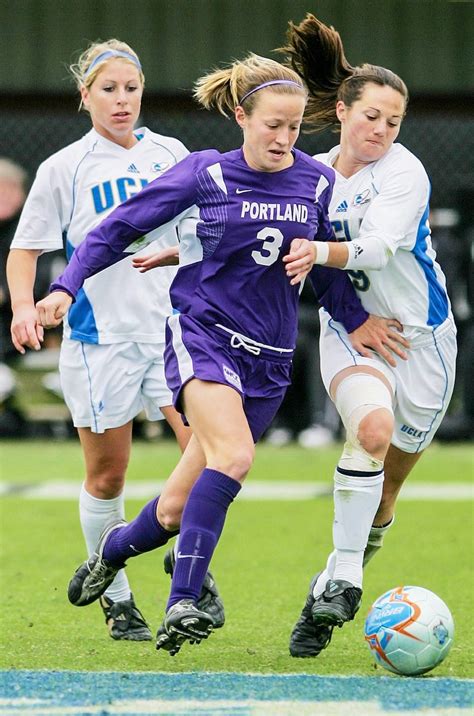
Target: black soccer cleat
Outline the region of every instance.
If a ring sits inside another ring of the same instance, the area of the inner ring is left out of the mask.
[[[69,584],[68,589],[68,598],[71,603],[76,606],[86,606],[97,600],[106,590],[108,586],[112,583],[117,573],[124,565],[111,565],[107,560],[102,557],[104,547],[108,537],[111,532],[128,524],[123,520],[118,520],[109,524],[103,531],[100,537],[95,551],[83,564],[78,567]]]
[[[316,625],[313,620],[312,613],[312,608],[315,602],[313,594],[313,590],[318,578],[321,573],[318,573],[312,580],[305,604],[300,616],[291,633],[289,646],[290,654],[293,657],[306,658],[318,656],[320,652],[328,646],[332,637],[333,627],[325,625]]]
[[[213,629],[213,621],[211,616],[205,612],[198,609],[192,600],[188,599],[182,599],[168,609],[162,624],[157,631],[156,650],[163,649],[167,651],[173,656],[178,653],[183,643],[186,641],[199,644],[203,639],[207,639]]]
[[[168,653],[172,656],[176,655],[179,651],[186,638],[184,636],[177,634],[169,635],[166,631],[163,623],[157,630],[156,641],[156,649],[158,650],[162,649],[169,652]]]
[[[110,636],[115,640],[148,641],[152,641],[152,634],[143,616],[134,602],[133,595],[130,595],[130,599],[116,602],[114,602],[105,595],[100,597],[100,604],[104,614],[106,623],[109,629]]]
[[[349,582],[342,580],[330,580],[326,584],[325,590],[320,596],[316,598],[311,608],[311,612],[314,624],[318,627],[326,626],[332,628],[336,626],[341,627],[345,622],[352,621],[360,606],[362,594],[362,590]]]
[[[223,602],[219,595],[218,589],[212,574],[208,571],[205,577],[199,598],[196,603],[199,610],[207,613],[212,618],[214,630],[223,627],[225,620],[225,614]],[[166,552],[164,559],[164,571],[172,577],[174,570],[176,560],[173,547]]]

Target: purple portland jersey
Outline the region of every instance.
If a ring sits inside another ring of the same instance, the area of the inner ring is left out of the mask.
[[[213,149],[191,154],[111,213],[100,225],[93,229],[75,252],[63,274],[53,285],[52,289],[64,289],[74,297],[85,279],[124,257],[123,251],[134,241],[157,228],[186,215],[187,210],[198,209],[197,238],[193,245],[180,248],[180,267],[170,289],[173,308],[207,325],[219,325],[234,333],[238,333],[264,345],[288,350],[294,348],[297,328],[297,309],[299,286],[291,286],[282,259],[289,251],[291,241],[295,238],[329,240],[334,237],[327,213],[334,181],[334,170],[295,149],[293,166],[277,172],[257,172],[245,163],[242,148],[222,154]],[[353,298],[347,275],[334,269],[331,273],[330,312],[336,317],[335,309],[347,293]],[[360,310],[358,325],[368,315]]]

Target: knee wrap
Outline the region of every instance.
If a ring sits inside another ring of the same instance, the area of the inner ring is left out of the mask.
[[[346,441],[343,454],[339,463],[345,469],[370,472],[382,469],[384,463],[370,455],[361,445],[358,436],[360,423],[368,414],[377,409],[385,409],[393,416],[392,395],[387,386],[379,379],[371,374],[355,373],[345,378],[336,389],[335,404],[346,430]]]

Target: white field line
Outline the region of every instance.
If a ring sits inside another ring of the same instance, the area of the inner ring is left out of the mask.
[[[252,481],[250,477],[238,497],[239,500],[277,500],[281,501],[296,500],[306,500],[322,497],[328,497],[332,495],[332,484],[328,483]],[[77,499],[79,495],[80,484],[71,482],[50,481],[36,484],[0,482],[0,496],[17,496],[27,499],[50,500],[55,499],[62,500]],[[472,500],[474,496],[474,485],[469,483],[428,483],[406,484],[403,488],[399,498],[403,500],[428,501],[455,501]],[[145,500],[159,494],[163,486],[164,481],[148,481],[129,482],[125,489],[125,496],[129,499]]]

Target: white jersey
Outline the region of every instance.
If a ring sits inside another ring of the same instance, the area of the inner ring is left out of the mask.
[[[179,140],[159,135],[142,127],[134,132],[139,141],[129,150],[104,138],[93,129],[81,139],[49,157],[40,167],[24,207],[11,247],[15,249],[34,249],[44,252],[62,249],[64,240],[68,259],[90,230],[98,224],[116,207],[186,156],[189,152]],[[88,343],[108,344],[121,342],[164,343],[165,318],[172,312],[168,288],[178,268],[168,267],[142,274],[132,267],[132,257],[127,257],[95,276],[86,280],[64,322],[65,337]],[[166,233],[137,253],[151,254],[167,246],[175,245],[180,237],[179,227]]]
[[[380,159],[366,166],[351,177],[346,178],[336,171],[336,181],[329,209],[330,218],[336,238],[343,241],[373,237],[382,241],[391,258],[382,270],[348,271],[364,307],[369,313],[398,319],[404,327],[404,334],[412,339],[441,325],[451,313],[444,274],[436,261],[436,254],[432,247],[428,217],[429,207],[430,183],[422,164],[413,154],[400,144],[393,144],[390,150]],[[315,155],[317,159],[332,167],[340,151],[337,145],[329,153]]]

